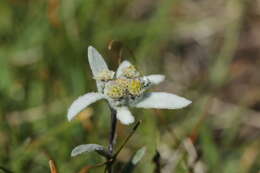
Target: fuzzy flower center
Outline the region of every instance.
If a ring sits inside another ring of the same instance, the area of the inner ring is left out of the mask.
[[[107,83],[104,91],[106,95],[114,99],[117,99],[122,97],[126,95],[126,91],[128,83],[128,81],[123,79],[117,79],[112,81],[111,81]]]
[[[106,81],[112,80],[114,77],[115,72],[108,70],[105,70],[101,71],[98,75],[94,77],[95,80]]]
[[[134,96],[138,96],[142,93],[143,87],[142,82],[138,79],[131,79],[133,80],[129,80],[128,89],[129,93]]]
[[[141,95],[143,90],[144,90],[143,84],[141,80],[142,79],[132,79],[118,78],[107,83],[104,91],[105,95],[106,95],[113,99],[126,98],[129,96],[137,96]]]
[[[125,95],[124,88],[123,88],[118,85],[112,84],[106,88],[105,93],[106,95],[114,99],[117,99],[123,97]]]
[[[131,78],[131,79],[140,77],[140,71],[139,73],[133,65],[130,65],[130,66],[123,69],[123,76],[128,77],[126,78]]]

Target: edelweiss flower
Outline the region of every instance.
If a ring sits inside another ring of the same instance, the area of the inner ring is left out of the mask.
[[[129,111],[128,107],[146,108],[167,109],[179,109],[188,106],[191,102],[191,101],[179,96],[173,94],[162,92],[151,92],[145,93],[145,91],[154,85],[161,83],[165,79],[165,75],[154,75],[142,76],[131,63],[127,61],[123,61],[119,66],[116,73],[108,69],[107,65],[101,55],[97,51],[96,49],[90,46],[88,49],[88,58],[91,69],[95,80],[97,84],[98,92],[94,92],[88,93],[80,97],[73,102],[68,111],[68,116],[69,121],[72,119],[84,109],[91,104],[101,99],[106,99],[112,108],[116,110],[117,114],[117,118],[121,123],[125,124],[129,124],[134,122],[134,118],[130,111]]]

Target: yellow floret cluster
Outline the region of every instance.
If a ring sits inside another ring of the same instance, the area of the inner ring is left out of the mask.
[[[127,88],[129,84],[129,79],[121,78],[119,78],[115,80],[115,83],[121,87],[123,88]]]
[[[112,98],[117,99],[122,97],[125,96],[125,89],[119,85],[115,84],[110,84],[112,85],[107,86],[106,91],[106,95]]]
[[[140,80],[138,79],[133,79],[132,81],[131,79],[128,85],[128,90],[130,94],[136,96],[140,95],[142,90],[143,86]]]
[[[121,98],[125,96],[131,95],[134,96],[139,96],[142,92],[143,87],[142,82],[138,79],[131,79],[119,78],[115,80],[110,82],[107,86],[105,92],[105,94],[112,98],[116,99]]]
[[[96,80],[104,81],[108,81],[113,79],[114,75],[114,72],[109,70],[104,70],[102,71],[96,76],[95,77]]]
[[[123,70],[123,76],[127,77],[128,78],[135,78],[140,77],[140,74],[133,65],[130,65],[130,66],[124,69]]]

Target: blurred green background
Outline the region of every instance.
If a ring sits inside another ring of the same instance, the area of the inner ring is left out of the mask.
[[[155,172],[159,169],[164,173],[202,173],[207,172],[220,173],[259,173],[260,169],[260,53],[260,0],[220,0],[216,1],[198,0],[106,0],[0,0],[0,167],[2,172],[31,172],[49,172],[48,159],[54,159],[61,173],[84,172],[83,167],[99,163],[103,160],[95,153],[71,158],[70,153],[75,146],[86,143],[97,143],[106,146],[108,142],[109,124],[109,109],[104,101],[96,103],[82,113],[79,119],[68,123],[66,116],[67,107],[79,96],[96,89],[87,60],[87,47],[91,45],[98,49],[113,70],[117,67],[120,51],[124,59],[130,60],[145,74],[161,73],[166,75],[166,81],[152,90],[172,92],[194,101],[192,105],[182,110],[150,110],[136,109],[132,110],[136,118],[143,121],[139,128],[120,154],[118,163],[119,167],[128,161],[133,153],[143,146],[147,146],[147,151],[141,162],[136,166],[135,172]],[[132,128],[118,124],[118,144],[120,144]],[[156,165],[152,160],[157,150],[161,154]],[[104,167],[89,170],[91,172],[104,172]]]

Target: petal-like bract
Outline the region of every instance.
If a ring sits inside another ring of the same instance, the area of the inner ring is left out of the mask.
[[[96,102],[96,101],[104,98],[104,95],[99,93],[94,93],[94,92],[92,93],[88,93],[82,96],[81,96],[73,102],[68,110],[68,112],[67,117],[69,121],[71,120],[79,113],[88,106],[93,103]]]
[[[132,65],[129,61],[125,60],[119,65],[119,66],[116,73],[116,77],[118,77],[122,75],[123,73],[123,69],[124,69]]]
[[[142,108],[148,108],[165,109],[179,109],[188,106],[191,102],[191,101],[187,99],[173,94],[162,92],[153,92],[149,93],[145,93],[143,97],[139,102],[132,106]]]
[[[150,75],[143,77],[146,78],[150,81],[152,85],[156,85],[164,81],[165,80],[165,76],[163,75],[157,74],[153,74],[155,75]]]
[[[116,114],[118,120],[123,124],[127,124],[126,125],[133,123],[135,119],[127,107],[118,107],[120,108],[116,108],[117,114],[117,116]]]
[[[88,49],[88,59],[90,66],[91,69],[94,77],[98,76],[98,74],[105,70],[109,70],[108,69],[107,65],[103,58],[95,48],[91,46],[89,46]]]

